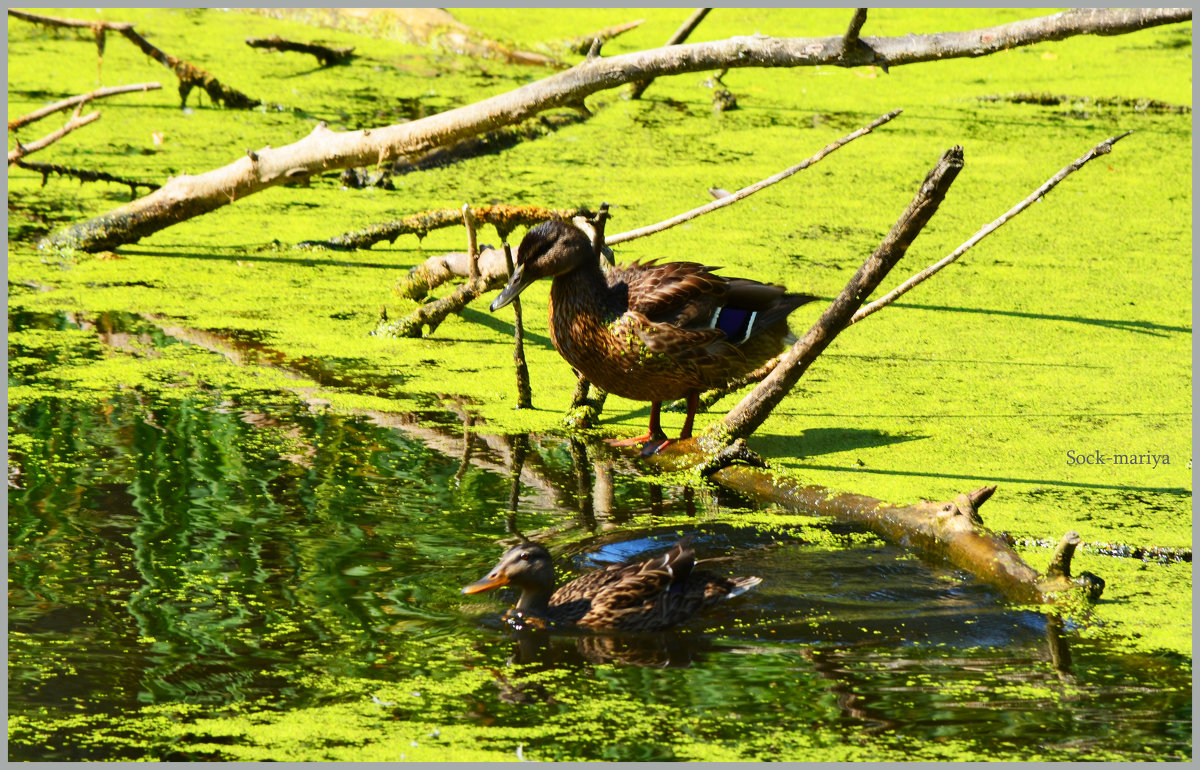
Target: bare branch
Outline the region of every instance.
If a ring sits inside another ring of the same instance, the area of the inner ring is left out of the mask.
[[[468,245],[468,278],[473,282],[480,278],[478,260],[479,256],[475,221],[469,204],[464,203],[462,209],[462,219],[467,231]]]
[[[65,110],[90,101],[124,93],[155,90],[163,88],[159,82],[150,82],[139,84],[102,88],[89,93],[72,97],[50,104],[24,116],[14,119],[8,123],[8,129],[11,131],[34,122],[61,110]]]
[[[819,161],[842,146],[868,133],[899,115],[903,111],[897,109],[878,118],[868,125],[853,132],[830,144],[806,160],[774,175],[727,196],[719,198],[706,204],[658,223],[614,235],[606,238],[605,243],[610,246],[656,233],[737,202],[763,189],[787,178]]]
[[[22,144],[18,142],[16,148],[8,152],[8,161],[10,165],[22,158],[37,151],[43,149],[69,133],[100,118],[100,112],[96,111],[82,117],[74,115],[68,123],[61,128],[44,137],[28,144]]]
[[[860,308],[851,319],[850,324],[855,323],[878,311],[959,258],[964,253],[987,236],[1040,199],[1060,182],[1094,158],[1111,152],[1112,145],[1133,132],[1129,131],[1111,138],[1097,145],[1075,161],[1065,167],[1023,200],[1000,217],[982,228],[951,253],[938,262],[919,272],[879,299]]]
[[[523,318],[520,297],[516,297],[512,303],[514,310],[514,361],[516,372],[518,400],[516,409],[532,408],[531,397],[531,390],[528,369],[524,353],[523,338]],[[514,268],[514,262],[509,244],[506,240],[502,245],[509,278]]]
[[[1107,9],[1077,10],[965,32],[864,39],[871,51],[842,52],[842,37],[777,39],[765,37],[739,37],[721,41],[680,45],[610,57],[589,59],[574,68],[486,100],[407,123],[378,128],[336,133],[320,123],[308,137],[285,147],[259,150],[257,164],[243,157],[225,167],[197,176],[178,176],[160,190],[134,202],[54,234],[42,242],[47,246],[70,246],[86,251],[100,251],[136,240],[272,186],[330,170],[374,164],[381,158],[401,157],[521,121],[543,110],[580,105],[585,96],[638,79],[732,67],[858,66],[872,64],[900,65],[947,58],[980,56],[1023,45],[1081,34],[1117,34],[1191,19],[1191,9]]]
[[[936,211],[963,164],[962,147],[955,147],[945,153],[927,177],[917,194],[882,243],[854,275],[843,290],[801,340],[797,341],[763,381],[720,421],[709,426],[700,440],[726,445],[732,439],[747,436],[763,422],[809,366],[847,325],[855,310],[902,257],[916,237]]]
[[[689,37],[691,33],[705,17],[711,9],[707,8],[700,8],[695,11],[676,31],[667,41],[666,46],[678,45],[682,43]],[[629,95],[631,99],[638,99],[653,82],[653,78],[636,82],[631,89]]]

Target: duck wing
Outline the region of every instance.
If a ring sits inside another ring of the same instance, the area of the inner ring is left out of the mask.
[[[626,311],[642,314],[651,322],[676,328],[698,330],[719,329],[731,343],[737,345],[784,320],[796,308],[817,298],[808,295],[787,293],[783,287],[742,278],[727,278],[713,273],[719,268],[692,262],[674,262],[659,264],[637,262],[611,272],[609,280],[618,293],[622,286],[627,294]]]
[[[715,268],[692,262],[674,262],[659,264],[651,261],[645,263],[637,262],[610,272],[610,281],[616,286],[624,285],[627,292],[627,305],[624,309],[642,314],[653,321],[679,327],[687,327],[708,319],[717,307],[721,307],[728,292],[728,280],[711,272]]]
[[[691,574],[696,561],[689,535],[677,543],[664,555],[639,563],[628,564],[612,569],[614,574],[604,587],[592,597],[590,610],[578,621],[580,625],[608,627],[621,627],[625,625],[642,625],[637,622],[640,618],[654,613],[655,608],[663,603],[673,590],[677,593],[684,586]]]

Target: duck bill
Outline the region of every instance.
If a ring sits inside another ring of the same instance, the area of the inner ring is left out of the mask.
[[[503,290],[490,305],[490,310],[494,312],[506,306],[516,299],[521,292],[532,282],[526,278],[524,265],[516,266],[508,283]]]
[[[497,571],[492,573],[480,580],[462,589],[462,594],[475,594],[510,584],[507,576],[501,572]]]

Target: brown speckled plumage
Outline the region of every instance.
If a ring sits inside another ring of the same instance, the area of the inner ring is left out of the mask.
[[[550,296],[550,333],[555,348],[575,369],[601,389],[626,398],[652,402],[651,427],[645,439],[665,439],[658,425],[659,406],[665,400],[688,398],[690,409],[681,437],[689,437],[698,394],[753,371],[782,349],[789,313],[814,297],[787,293],[782,287],[714,274],[716,268],[693,262],[637,262],[603,273],[587,236],[571,223],[554,220],[531,229],[520,244],[513,278],[491,308],[503,307],[537,278],[553,277]]]
[[[762,581],[757,577],[724,577],[711,572],[694,570],[697,561],[688,536],[676,543],[666,554],[647,560],[611,566],[585,575],[554,590],[554,570],[548,551],[542,546],[528,542],[509,550],[486,577],[463,589],[463,593],[476,593],[505,585],[514,585],[523,591],[511,618],[538,621],[554,625],[630,631],[652,631],[665,629],[683,622],[708,606],[744,592]]]

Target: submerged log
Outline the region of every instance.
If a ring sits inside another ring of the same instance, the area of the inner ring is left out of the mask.
[[[1052,566],[1044,576],[1025,563],[1005,539],[984,527],[978,510],[997,490],[993,485],[958,495],[954,501],[927,502],[901,506],[863,495],[835,492],[823,486],[805,485],[766,469],[737,464],[714,469],[707,478],[752,499],[781,505],[799,512],[832,517],[862,525],[889,542],[905,547],[925,558],[950,563],[1000,590],[1010,601],[1032,603],[1060,603],[1073,601],[1081,595],[1094,602],[1104,589],[1104,581],[1087,571],[1073,579],[1069,563],[1080,536],[1073,531],[1066,533]],[[662,471],[687,471],[705,463],[709,456],[698,450],[698,441],[693,439],[672,443],[647,460]]]

